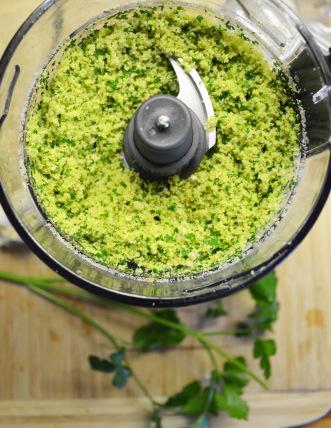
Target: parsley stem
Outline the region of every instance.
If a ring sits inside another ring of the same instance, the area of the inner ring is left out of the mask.
[[[16,274],[10,272],[0,271],[0,279],[3,280],[11,282],[22,283],[27,283],[27,282],[31,284],[35,283],[43,283],[41,284],[49,283],[49,284],[53,283],[57,283],[66,282],[64,279],[58,276],[50,277],[32,277]]]
[[[132,376],[136,383],[143,393],[149,400],[151,402],[153,406],[157,406],[160,404],[154,400],[154,399],[140,379],[135,373],[129,365],[127,364],[130,368],[131,370]]]
[[[249,329],[235,329],[233,330],[214,331],[210,331],[204,332],[202,333],[206,336],[218,336],[237,335],[244,335],[249,333]]]
[[[215,395],[215,389],[213,388],[211,388],[209,392],[208,397],[206,401],[205,407],[202,414],[201,414],[199,419],[208,418],[208,410],[212,402]]]
[[[97,331],[107,338],[109,342],[113,345],[116,350],[120,350],[121,348],[118,341],[120,339],[111,334],[103,327],[72,304],[67,302],[59,297],[47,291],[42,289],[39,286],[25,282],[26,287],[35,293],[45,298],[51,302],[64,309],[95,329]],[[151,402],[153,406],[157,404],[145,386],[140,379],[135,373],[132,368],[126,360],[126,365],[130,368],[132,377],[135,381],[137,385],[143,393]]]
[[[220,346],[214,342],[208,339],[208,335],[202,332],[197,331],[183,324],[174,322],[157,316],[150,312],[131,306],[109,301],[90,294],[82,290],[65,287],[61,286],[49,281],[42,283],[42,278],[31,278],[0,271],[0,279],[25,285],[28,287],[34,287],[38,289],[39,294],[46,293],[52,297],[54,302],[57,297],[43,289],[47,289],[74,297],[83,299],[87,301],[105,306],[117,307],[147,320],[155,322],[183,332],[196,338],[201,345],[206,349],[213,350],[226,360],[232,363],[245,372],[255,381],[265,389],[268,389],[267,384],[253,372],[230,355]],[[208,352],[214,368],[216,362],[212,353]],[[78,309],[61,299],[62,303],[76,309]],[[80,316],[66,307],[65,308],[75,315]],[[97,326],[96,328],[99,332],[103,334]],[[91,321],[99,326],[95,321]],[[60,306],[64,307],[61,303]],[[108,335],[109,333],[105,330]]]
[[[81,299],[87,301],[91,303],[101,304],[105,306],[105,301],[99,297],[83,290],[77,287],[69,287],[65,285],[59,285],[62,284],[68,284],[67,281],[60,277],[32,277],[9,273],[9,272],[0,271],[0,280],[11,282],[23,285],[34,285],[40,288],[44,289],[58,293],[67,295],[68,297],[72,297],[76,299]]]
[[[118,340],[115,336],[111,334],[104,328],[91,318],[86,315],[82,311],[72,304],[53,294],[47,291],[42,289],[36,285],[26,283],[26,286],[31,290],[43,297],[74,315],[78,318],[98,331],[104,336],[105,336],[115,349],[119,351],[120,347]]]
[[[204,342],[200,342],[203,347],[207,353],[210,359],[213,369],[217,371],[218,370],[218,366],[216,360],[212,351]]]

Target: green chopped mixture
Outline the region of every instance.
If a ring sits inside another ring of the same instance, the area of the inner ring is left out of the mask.
[[[295,160],[299,154],[300,124],[289,85],[273,70],[260,51],[240,30],[233,30],[232,26],[207,15],[201,16],[192,10],[174,7],[158,7],[121,12],[109,19],[104,26],[67,46],[51,78],[45,72],[39,83],[40,99],[36,102],[27,120],[26,133],[27,166],[35,193],[44,211],[64,237],[80,250],[95,260],[120,271],[155,277],[170,277],[196,273],[212,269],[241,255],[249,244],[253,243],[283,209],[285,196],[292,189],[295,175]],[[122,157],[123,137],[129,121],[141,102],[158,93],[178,95],[178,84],[168,56],[183,58],[186,69],[196,68],[206,86],[214,106],[217,131],[217,144],[204,158],[195,173],[185,180],[175,176],[162,183],[144,181],[134,170],[124,167]]]

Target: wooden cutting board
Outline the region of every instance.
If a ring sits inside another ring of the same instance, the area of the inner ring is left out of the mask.
[[[105,340],[81,322],[54,306],[16,285],[0,283],[0,427],[101,427],[146,427],[146,405],[133,383],[121,393],[113,389],[107,376],[90,371],[87,360],[89,354],[107,355],[109,349]],[[280,318],[276,325],[274,335],[278,345],[278,354],[273,360],[273,375],[269,383],[270,392],[262,392],[257,385],[251,384],[247,396],[252,409],[249,423],[241,423],[223,418],[214,421],[213,427],[283,428],[314,420],[326,413],[331,407],[331,235],[331,204],[330,200],[316,226],[301,246],[277,271],[280,280],[279,297],[281,304]],[[211,369],[205,353],[192,339],[187,339],[180,348],[169,352],[138,355],[132,350],[130,356],[136,369],[155,395],[164,396],[172,393],[194,378],[201,377]],[[181,318],[193,326],[214,329],[230,328],[251,309],[251,301],[246,291],[225,300],[224,305],[230,315],[216,322],[201,325],[201,314],[205,311],[206,305],[179,310]],[[0,0],[0,53],[25,16],[38,4],[40,0]],[[16,250],[0,250],[0,269],[23,274],[50,274],[49,269],[26,249]],[[141,321],[133,316],[82,304],[82,308],[106,326],[127,338]],[[257,363],[251,359],[251,342],[227,337],[218,340],[230,353],[246,356],[251,367],[258,371]],[[186,427],[187,423],[182,418],[168,418],[166,426],[173,428]],[[325,427],[331,427],[331,420],[327,420]]]

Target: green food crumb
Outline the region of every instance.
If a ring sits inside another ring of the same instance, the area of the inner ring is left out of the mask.
[[[217,267],[241,254],[282,210],[286,193],[292,189],[296,158],[299,154],[300,125],[291,93],[285,80],[280,78],[256,47],[229,23],[220,24],[206,15],[193,12],[189,8],[159,7],[122,12],[110,18],[108,24],[90,33],[81,41],[67,46],[50,80],[45,71],[40,80],[41,96],[28,117],[26,128],[27,165],[34,191],[45,212],[65,238],[93,259],[119,270],[151,277],[170,277],[201,272]],[[168,59],[169,55],[182,59],[186,68],[195,68],[199,73],[212,99],[215,115],[207,124],[207,129],[217,126],[217,144],[204,158],[195,173],[184,181],[176,176],[163,183],[145,181],[132,169],[124,168],[122,160],[123,139],[126,128],[135,111],[143,101],[156,94],[179,94],[177,81]]]
[[[215,116],[211,116],[206,123],[204,127],[205,127],[205,130],[209,132],[210,131],[214,129],[216,127],[217,123],[217,118]]]

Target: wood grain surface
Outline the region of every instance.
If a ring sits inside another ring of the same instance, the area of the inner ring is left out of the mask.
[[[121,393],[113,389],[107,376],[90,371],[87,360],[89,354],[107,355],[109,348],[105,340],[80,321],[22,288],[12,284],[0,283],[0,427],[88,427],[146,427],[146,405],[133,383]],[[273,375],[270,381],[270,393],[261,392],[257,385],[251,384],[247,396],[252,409],[250,421],[244,424],[222,418],[213,422],[215,427],[283,428],[314,420],[326,413],[331,407],[331,259],[331,204],[330,200],[314,228],[299,249],[277,270],[279,280],[280,318],[276,325],[274,335],[278,345],[278,354],[273,360]],[[134,366],[155,395],[160,396],[171,394],[193,378],[204,376],[210,368],[205,352],[191,339],[187,339],[179,349],[163,353],[152,353],[143,356],[129,351]],[[252,304],[246,291],[223,301],[229,315],[216,322],[202,323],[201,316],[207,305],[179,310],[180,317],[193,326],[210,330],[230,328],[250,310]],[[0,0],[0,52],[23,20],[39,2],[39,0]],[[50,274],[48,268],[26,249],[19,250],[0,250],[0,269],[23,274]],[[133,316],[88,305],[79,305],[104,325],[127,338],[141,321]],[[251,342],[230,337],[218,339],[232,354],[246,356],[252,369],[258,370],[257,363],[251,359]],[[188,426],[182,419],[170,418],[165,425],[172,428]],[[331,419],[327,419],[321,427],[331,427]]]
[[[139,398],[114,399],[82,400],[57,400],[0,402],[0,428],[10,427],[19,428],[47,428],[51,427],[62,428],[90,428],[91,424],[95,428],[116,427],[145,428],[149,426],[148,419],[148,404],[145,399]],[[310,420],[321,414],[321,409],[328,404],[328,398],[325,393],[317,392],[313,394],[289,393],[250,394],[247,397],[251,403],[251,411],[250,422],[240,422],[224,417],[214,418],[211,422],[211,428],[246,428],[250,427],[259,428],[276,428],[292,426]],[[169,416],[165,418],[164,428],[184,428],[188,426],[188,420],[178,416]]]

